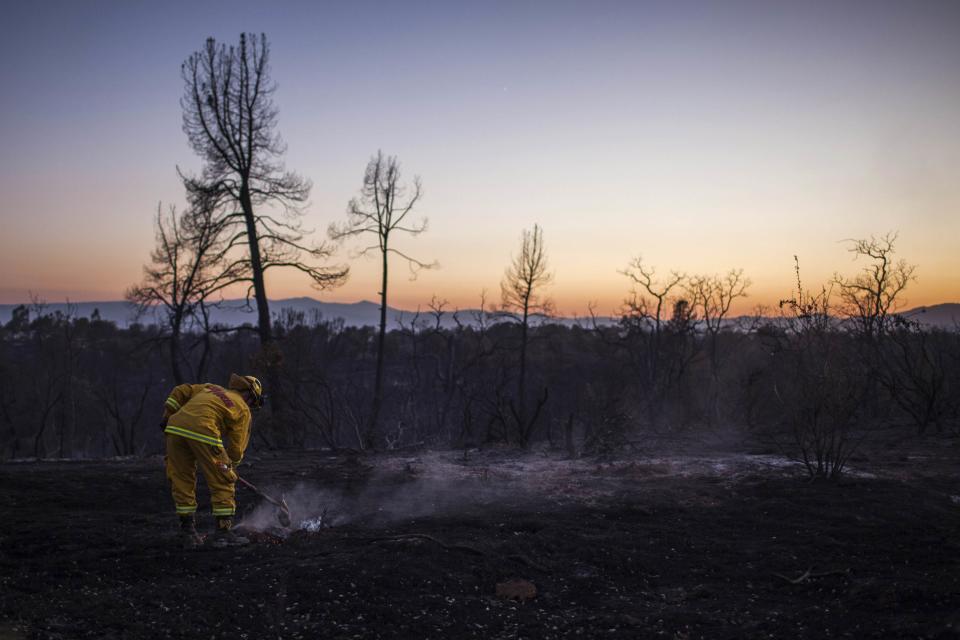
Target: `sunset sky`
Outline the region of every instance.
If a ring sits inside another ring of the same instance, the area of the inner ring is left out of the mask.
[[[344,220],[347,201],[359,191],[366,161],[379,149],[399,157],[407,177],[420,176],[426,193],[418,213],[429,218],[429,231],[417,239],[400,238],[397,247],[439,267],[410,281],[402,264],[394,265],[392,305],[411,309],[437,295],[463,308],[477,305],[482,289],[498,302],[500,280],[524,228],[540,223],[555,277],[550,293],[562,314],[583,313],[591,300],[605,313],[617,307],[630,287],[619,271],[636,255],[662,270],[713,274],[740,267],[754,283],[739,312],[789,296],[795,253],[807,284],[813,288],[836,272],[849,274],[858,268],[842,240],[899,230],[898,255],[917,265],[918,281],[906,292],[909,306],[960,300],[960,1],[768,2],[206,2],[73,2],[3,2],[0,47],[0,303],[22,302],[33,292],[50,302],[117,299],[138,279],[153,243],[153,218],[158,202],[183,205],[176,167],[195,171],[200,165],[181,130],[181,62],[210,36],[235,44],[241,31],[265,32],[271,44],[280,132],[288,145],[287,167],[314,181],[305,223],[322,239],[330,222]],[[327,301],[374,300],[378,290],[376,261],[353,257],[349,244],[335,258],[352,266],[348,284],[320,294],[298,273],[275,272],[267,281],[270,298],[311,295]]]

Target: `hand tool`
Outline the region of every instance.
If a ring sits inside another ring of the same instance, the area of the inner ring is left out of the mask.
[[[263,492],[250,482],[237,475],[237,480],[244,485],[269,502],[277,507],[276,517],[282,526],[289,527],[291,523],[289,508],[281,494],[279,501]]]

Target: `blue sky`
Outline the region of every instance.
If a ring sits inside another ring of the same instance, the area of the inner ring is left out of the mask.
[[[175,167],[199,168],[180,128],[181,62],[210,36],[234,43],[241,31],[265,32],[270,40],[281,134],[288,143],[287,165],[315,183],[305,222],[321,235],[359,188],[366,160],[379,149],[398,155],[408,176],[421,175],[426,193],[420,212],[431,220],[427,234],[401,243],[403,249],[442,266],[410,282],[397,267],[395,304],[412,308],[437,294],[465,307],[475,304],[483,288],[496,300],[498,282],[523,229],[541,223],[556,276],[552,293],[563,312],[582,312],[590,300],[609,310],[625,295],[628,283],[616,272],[639,254],[660,268],[712,273],[742,266],[755,284],[747,304],[770,303],[789,293],[795,253],[812,283],[855,269],[841,240],[899,229],[901,255],[920,266],[910,299],[917,304],[960,299],[960,179],[960,2],[802,2],[744,2],[224,3],[71,2],[5,3],[0,74],[0,212],[5,230],[0,240],[0,302],[23,301],[30,290],[50,299],[115,299],[138,278],[152,243],[152,217],[158,202],[182,203]],[[342,302],[376,297],[376,263],[354,258],[346,246],[336,258],[353,266],[349,284],[319,297]],[[271,296],[317,295],[296,273],[271,277]]]

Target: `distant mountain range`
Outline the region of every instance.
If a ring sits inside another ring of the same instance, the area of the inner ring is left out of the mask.
[[[901,313],[900,315],[925,325],[934,326],[947,329],[960,328],[960,303],[944,303],[926,307],[918,307]]]
[[[275,318],[291,314],[302,315],[303,321],[309,324],[317,320],[326,321],[340,319],[348,326],[377,326],[379,322],[379,304],[365,300],[354,303],[323,302],[309,297],[270,300],[271,313]],[[96,311],[101,319],[113,322],[123,328],[137,322],[147,325],[159,323],[161,311],[149,312],[137,319],[135,309],[125,301],[70,302],[69,310],[75,317],[91,317]],[[249,308],[242,299],[225,301],[211,312],[211,323],[226,326],[256,325],[257,317],[253,300]],[[388,307],[388,328],[398,328],[413,321],[418,312]],[[476,324],[478,309],[458,310],[458,317],[463,325]],[[11,319],[13,310],[20,305],[12,304],[0,304],[0,324],[5,324]],[[65,303],[51,303],[43,306],[43,313],[67,312],[69,306]],[[441,319],[441,325],[446,328],[456,327],[451,308]],[[417,320],[418,324],[428,323],[432,326],[435,321],[426,311],[421,310]],[[554,322],[571,325],[577,321],[573,318],[555,318]],[[487,311],[486,316],[487,321],[495,321],[496,315]],[[604,319],[607,323],[613,319]]]
[[[303,313],[305,322],[311,322],[318,314],[324,319],[340,318],[349,326],[377,325],[379,321],[379,305],[372,302],[342,303],[324,302],[306,297],[275,300],[270,301],[271,313],[275,315],[285,313]],[[102,319],[114,322],[119,326],[126,327],[136,322],[148,325],[158,323],[160,310],[137,318],[135,307],[124,301],[70,302],[71,313],[80,317],[90,317],[96,310]],[[221,305],[211,311],[212,323],[227,326],[241,326],[248,323],[254,325],[258,322],[253,300],[249,308],[242,299],[224,301]],[[0,323],[6,323],[12,316],[12,310],[19,305],[3,304],[0,308]],[[68,307],[67,303],[52,303],[44,306],[45,313],[66,312]],[[400,310],[390,308],[388,312],[390,317],[400,314]]]
[[[275,316],[289,313],[302,314],[305,322],[309,323],[317,319],[325,320],[342,319],[347,326],[377,326],[379,319],[379,304],[368,301],[349,303],[324,302],[308,297],[299,297],[271,301],[271,311]],[[103,301],[70,303],[71,312],[78,317],[90,317],[97,311],[102,319],[114,322],[122,328],[138,321],[144,324],[155,324],[158,318],[155,314],[148,314],[138,320],[133,308],[125,301]],[[901,312],[902,315],[925,325],[949,329],[960,326],[960,303],[946,303],[916,308]],[[256,313],[252,307],[246,307],[243,300],[226,300],[220,307],[213,310],[211,315],[213,323],[228,326],[240,326],[244,324],[256,324]],[[412,322],[416,312],[388,307],[388,321],[391,328]],[[468,309],[458,311],[459,320],[466,325],[475,324],[478,310]],[[0,324],[5,324],[11,319],[13,311],[19,304],[0,304]],[[67,303],[52,303],[44,306],[44,313],[67,312]],[[448,328],[456,326],[451,309],[442,319],[442,326]],[[550,321],[569,326],[581,321],[577,318],[559,317]],[[422,309],[418,321],[433,323],[433,318]],[[603,324],[615,322],[616,318],[602,317],[597,320]],[[487,320],[495,320],[494,316],[487,312]]]

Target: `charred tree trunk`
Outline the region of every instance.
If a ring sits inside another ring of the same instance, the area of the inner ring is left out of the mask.
[[[270,396],[270,411],[274,416],[282,413],[284,403],[279,381],[278,362],[273,351],[273,339],[268,299],[266,294],[263,263],[260,247],[258,231],[248,184],[241,185],[240,200],[243,211],[250,256],[251,275],[258,316],[258,334],[262,350],[265,356],[266,375]]]
[[[265,346],[270,343],[272,339],[271,322],[268,299],[266,294],[263,267],[259,242],[259,237],[248,185],[244,184],[241,188],[240,197],[245,223],[250,256],[251,273],[258,316],[258,330],[261,346]]]
[[[521,328],[521,338],[518,389],[518,405],[517,412],[518,428],[521,441],[525,445],[523,435],[527,428],[526,419],[526,370],[528,335],[529,309],[525,306],[523,312],[523,316]]]
[[[384,234],[384,250],[382,254],[382,281],[380,295],[380,310],[375,378],[374,393],[371,410],[371,415],[366,434],[367,445],[372,447],[378,427],[379,416],[383,399],[383,375],[387,312],[388,276],[388,259],[387,244],[388,236]]]

